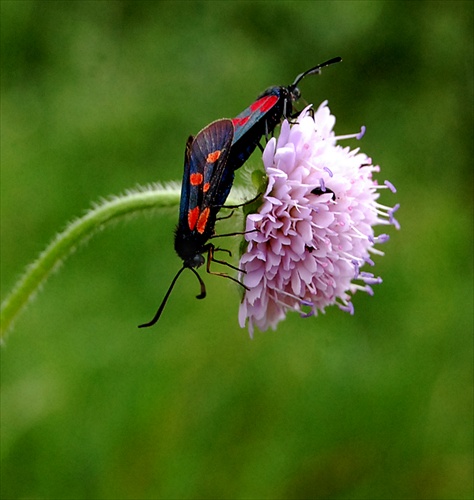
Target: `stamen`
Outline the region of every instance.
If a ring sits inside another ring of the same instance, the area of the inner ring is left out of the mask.
[[[336,141],[350,139],[354,138],[359,140],[360,139],[362,138],[364,134],[366,129],[365,126],[362,126],[360,131],[358,133],[354,134],[348,134],[339,136],[335,136],[334,138]]]
[[[343,304],[337,303],[339,304],[337,304],[340,309],[345,312],[347,312],[351,315],[355,314],[354,313],[354,307],[352,303],[353,302],[347,302]]]
[[[361,272],[359,276],[359,278],[363,280],[366,284],[378,284],[382,283],[382,279],[380,277],[376,277],[371,273],[365,272]]]
[[[372,287],[371,287],[368,285],[366,285],[365,290],[370,296],[373,296],[374,295],[374,291],[373,291]]]
[[[394,193],[398,192],[397,191],[395,187],[390,181],[386,180],[384,182],[385,186],[386,186]]]
[[[357,279],[360,273],[360,266],[358,261],[354,259],[351,261],[354,266],[354,279]]]
[[[390,223],[391,223],[397,228],[395,229],[400,229],[400,225],[393,215],[400,207],[400,205],[398,202],[393,208],[389,209],[388,214]]]
[[[324,169],[328,174],[331,177],[333,177],[334,174],[333,173],[328,167],[323,167],[323,171]]]
[[[372,293],[370,293],[367,289],[367,288],[371,288],[367,285],[363,286],[359,284],[353,283],[350,286],[350,290],[352,294],[355,294],[355,292],[360,291],[366,292],[370,295],[374,294],[372,288],[371,290]]]
[[[359,134],[356,135],[357,140],[363,139],[362,138],[364,135],[366,131],[366,128],[363,124],[359,133]]]
[[[379,250],[379,249],[374,247],[370,247],[369,249],[368,247],[368,251],[373,254],[382,256],[385,255],[383,251]]]
[[[381,234],[375,238],[375,243],[377,243],[381,244],[386,242],[389,241],[390,237],[388,234]]]

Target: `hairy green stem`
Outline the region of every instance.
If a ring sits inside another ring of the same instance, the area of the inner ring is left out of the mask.
[[[132,216],[148,210],[177,205],[179,201],[179,188],[159,188],[131,192],[121,196],[112,198],[95,206],[82,217],[71,222],[66,229],[57,235],[35,261],[28,265],[23,274],[1,305],[0,314],[0,339],[4,336],[11,327],[14,321],[46,280],[78,246],[92,236],[95,232],[111,222],[126,217]]]
[[[7,332],[12,326],[14,321],[48,278],[80,244],[88,239],[96,232],[111,222],[152,210],[179,205],[180,190],[176,185],[169,187],[159,186],[130,192],[122,196],[114,197],[95,206],[82,217],[71,222],[66,229],[57,235],[35,261],[26,267],[25,271],[0,306],[0,339],[4,337]],[[239,195],[232,194],[227,201],[231,204],[241,203],[244,192]]]

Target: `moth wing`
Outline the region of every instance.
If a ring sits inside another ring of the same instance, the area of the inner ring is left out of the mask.
[[[234,127],[230,119],[221,119],[212,123],[202,130],[196,137],[192,145],[191,156],[191,163],[199,165],[199,172],[203,174],[202,183],[199,187],[200,192],[199,205],[203,208],[219,207],[223,204],[232,184],[233,176],[229,177],[226,173],[226,167],[232,144],[234,133]]]
[[[261,129],[265,121],[266,115],[276,106],[280,99],[281,88],[277,87],[274,87],[269,89],[263,94],[252,104],[236,117],[232,119],[235,129],[234,139],[233,142],[237,143],[240,139],[248,134],[253,135],[259,135],[252,130],[256,128]],[[262,138],[259,136],[258,141]],[[265,129],[261,132],[264,133]]]

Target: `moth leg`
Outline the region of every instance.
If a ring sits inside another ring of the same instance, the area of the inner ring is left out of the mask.
[[[220,274],[218,273],[210,272],[210,261],[214,261],[215,262],[226,266],[237,271],[245,273],[245,271],[225,261],[223,261],[214,257],[214,252],[218,251],[222,251],[227,253],[230,256],[232,256],[232,252],[227,249],[212,246],[212,250],[208,251],[207,270],[210,274]]]
[[[224,216],[216,218],[216,221],[223,220],[230,218],[231,218],[234,213],[234,210],[232,210],[229,215]],[[237,206],[222,206],[219,208],[237,208]]]
[[[213,251],[215,252],[219,251],[226,252],[230,257],[232,256],[232,252],[230,250],[218,247],[214,247]],[[218,262],[220,261],[216,260],[213,258],[212,260]],[[214,254],[211,256],[214,257]],[[222,263],[221,261],[220,263]],[[225,264],[227,264],[226,262]],[[237,270],[239,270],[238,268]]]
[[[232,236],[243,235],[248,234],[253,232],[257,232],[260,230],[256,228],[248,231],[220,234],[215,234],[209,237],[211,238],[209,239],[214,238],[225,237]]]
[[[229,209],[233,209],[240,208],[247,205],[251,204],[257,200],[262,194],[263,193],[258,193],[255,197],[240,204],[236,205],[224,205],[220,206],[220,208]],[[231,217],[229,216],[227,217],[222,217],[225,218]]]
[[[216,248],[212,245],[209,245],[208,250],[208,256],[207,260],[206,271],[210,274],[219,276],[227,278],[237,283],[248,291],[250,289],[247,287],[237,279],[225,273],[215,272],[210,270],[211,260],[220,264],[225,265],[233,269],[242,272],[246,272],[232,265],[227,262],[219,260],[214,258],[214,251],[225,251],[230,254],[229,250]]]

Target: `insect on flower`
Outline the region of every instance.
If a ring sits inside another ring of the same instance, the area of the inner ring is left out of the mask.
[[[232,119],[235,129],[234,137],[229,162],[235,170],[241,167],[254,151],[263,136],[268,137],[283,118],[290,119],[295,117],[293,111],[293,103],[299,100],[301,95],[298,85],[305,76],[316,74],[320,74],[322,68],[342,61],[342,57],[335,57],[308,70],[298,75],[292,84],[286,87],[282,86],[274,86],[267,89],[258,96],[257,100],[236,117]]]
[[[206,295],[205,284],[196,269],[204,264],[205,260],[203,254],[207,253],[207,272],[228,278],[242,285],[238,280],[227,274],[210,271],[210,264],[212,260],[236,270],[240,269],[224,261],[215,259],[214,255],[215,251],[223,251],[231,255],[228,250],[218,248],[208,241],[216,236],[214,230],[218,212],[225,202],[232,186],[233,178],[232,167],[227,164],[234,135],[234,125],[230,119],[221,119],[212,123],[199,132],[196,137],[190,136],[186,145],[183,180],[182,185],[178,225],[176,229],[174,246],[177,254],[183,261],[183,265],[174,278],[157,312],[150,322],[139,325],[139,327],[148,327],[153,325],[158,321],[175,284],[184,269],[190,269],[196,276],[200,284],[201,290],[197,298],[202,300]]]

